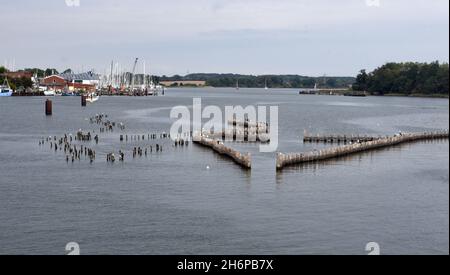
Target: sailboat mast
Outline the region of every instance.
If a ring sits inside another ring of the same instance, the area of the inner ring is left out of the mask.
[[[109,84],[112,89],[113,83],[113,73],[114,65],[114,61],[111,62],[110,73],[110,79]]]
[[[143,85],[145,89],[147,87],[146,82],[147,77],[146,76],[146,63],[144,59],[143,66]]]
[[[136,67],[138,62],[138,58],[136,58],[134,63],[131,77],[131,90],[134,90],[135,80],[135,75]]]

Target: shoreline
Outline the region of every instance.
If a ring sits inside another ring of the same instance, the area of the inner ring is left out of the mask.
[[[381,97],[401,97],[420,98],[433,98],[448,99],[449,97],[449,95],[443,94],[433,94],[429,95],[423,94],[412,94],[408,95],[398,94],[389,94],[385,95],[378,95]],[[379,96],[377,95],[372,95],[375,96]]]
[[[366,93],[364,97],[398,97],[421,98],[428,98],[445,99],[449,99],[449,94],[422,94],[418,93],[414,94],[407,94],[395,93],[389,94],[377,95]],[[349,90],[345,91],[341,90],[337,91],[333,90],[328,90],[324,89],[324,90],[318,92],[310,95],[333,96],[341,96],[355,97],[357,96],[347,95],[345,94],[353,91]],[[33,92],[31,93],[13,93],[12,97],[47,97],[41,92]],[[170,89],[186,89],[191,90],[196,88],[201,89],[236,89],[232,87],[219,87],[205,86],[203,87],[173,87]],[[294,90],[303,89],[305,88],[271,88],[268,90]],[[241,88],[242,90],[247,89],[265,89],[261,88],[255,87],[257,88]],[[130,96],[128,95],[121,95],[101,95],[104,96]],[[330,95],[330,91],[334,93]]]

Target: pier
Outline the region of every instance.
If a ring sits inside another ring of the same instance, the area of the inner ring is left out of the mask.
[[[234,119],[228,121],[228,125],[232,126],[225,129],[221,131],[203,131],[201,136],[208,138],[217,139],[223,141],[245,142],[250,143],[269,143],[270,141],[269,124],[264,122],[252,122],[248,120],[241,121]]]
[[[268,123],[262,122],[253,122],[246,119],[245,121],[241,121],[234,119],[228,121],[228,124],[234,126],[234,127],[238,127],[246,129],[252,129],[256,131],[258,133],[268,133],[270,128]]]
[[[231,148],[226,146],[221,142],[218,140],[210,139],[202,136],[195,139],[194,138],[194,143],[195,143],[202,146],[207,147],[220,154],[230,158],[236,163],[242,167],[246,169],[251,169],[251,156],[249,153],[243,154]]]
[[[308,134],[305,130],[303,140],[304,143],[345,143],[366,142],[378,140],[384,138],[388,138],[388,136],[384,137],[380,136],[358,135],[323,135],[319,134],[315,135],[312,135]]]
[[[231,129],[229,130],[222,131],[211,133],[207,133],[207,136],[211,138],[223,140],[221,141],[247,142],[250,143],[269,143],[270,141],[270,135],[265,133],[258,133],[255,131],[250,130],[246,129],[246,130]]]
[[[287,166],[291,165],[314,162],[321,161],[366,151],[386,147],[393,146],[404,143],[422,140],[447,139],[449,138],[449,130],[444,131],[419,133],[402,134],[391,137],[388,137],[365,142],[359,142],[352,144],[343,146],[304,153],[297,153],[287,154],[279,153],[277,156],[276,166],[277,170],[280,170]]]

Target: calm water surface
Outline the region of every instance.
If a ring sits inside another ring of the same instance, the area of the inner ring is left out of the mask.
[[[192,97],[201,97],[203,105],[277,105],[280,109],[280,152],[300,152],[320,148],[325,145],[301,143],[304,128],[314,133],[351,133],[391,135],[399,131],[423,131],[449,128],[449,100],[384,97],[357,98],[326,96],[299,96],[295,90],[219,89],[174,89],[159,97],[136,98],[130,97],[102,97],[98,103],[81,109],[79,97],[54,97],[53,117],[44,116],[44,98],[0,98],[0,254],[64,254],[65,244],[74,241],[80,244],[82,254],[364,254],[367,242],[379,242],[383,254],[449,254],[449,140],[409,144],[319,164],[288,168],[278,174],[275,170],[275,154],[260,154],[256,145],[231,144],[236,148],[253,153],[253,171],[246,172],[227,159],[195,145],[184,148],[175,148],[165,141],[119,143],[119,132],[101,134],[97,149],[97,160],[92,164],[85,160],[67,164],[63,154],[38,145],[39,139],[45,136],[73,133],[79,129],[98,130],[98,126],[89,124],[86,119],[98,113],[107,113],[111,120],[126,123],[128,135],[169,131],[172,121],[168,118],[171,108],[178,105],[192,106]],[[154,144],[164,142],[164,152],[133,160],[128,152],[133,146]],[[105,153],[120,149],[128,150],[126,163],[107,164]]]

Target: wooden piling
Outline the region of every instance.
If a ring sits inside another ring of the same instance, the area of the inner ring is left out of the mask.
[[[49,99],[48,98],[45,102],[45,113],[47,116],[51,116],[52,114],[52,101]]]
[[[280,170],[289,165],[320,161],[352,154],[375,149],[397,145],[403,143],[424,140],[445,139],[449,139],[449,132],[447,129],[446,131],[404,134],[391,137],[379,138],[375,140],[364,142],[358,142],[353,144],[332,148],[304,153],[295,153],[287,154],[279,153],[277,156],[276,169]]]
[[[264,133],[268,133],[269,128],[269,124],[264,122],[254,122],[247,120],[243,121],[235,120],[237,119],[233,119],[228,121],[228,124],[233,126],[236,127],[244,128],[248,129],[252,129],[261,133],[266,132]]]
[[[222,155],[226,156],[230,158],[236,163],[242,167],[246,169],[251,169],[251,156],[249,153],[243,154],[231,148],[226,146],[221,142],[218,140],[210,139],[202,136],[194,139],[194,143],[210,148],[216,152]]]
[[[378,140],[382,138],[382,137],[377,136],[359,135],[353,135],[349,136],[345,135],[319,135],[321,134],[315,135],[310,135],[305,131],[303,139],[304,144],[305,143],[333,143],[337,142],[338,143],[361,142],[365,142]]]
[[[87,99],[86,95],[82,95],[81,98],[81,106],[84,107],[87,105],[87,100],[85,99]]]
[[[250,143],[270,143],[270,135],[266,133],[259,133],[255,130],[238,130],[234,128],[228,130],[211,133],[207,132],[203,133],[203,137],[204,136],[215,139],[219,139],[223,141],[234,141]]]

